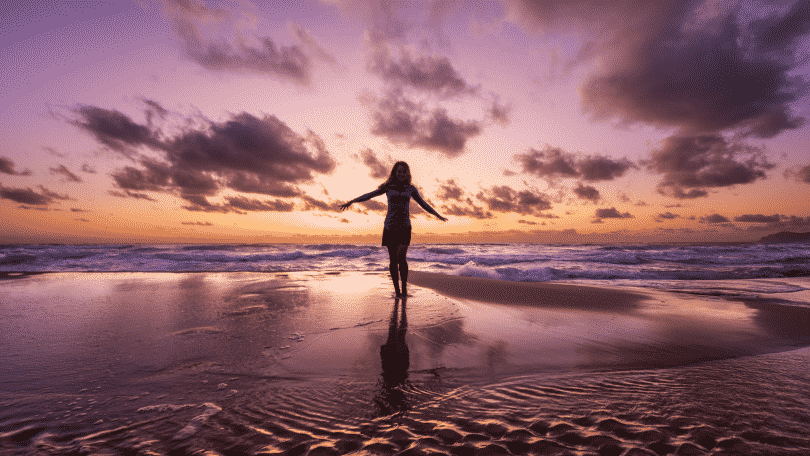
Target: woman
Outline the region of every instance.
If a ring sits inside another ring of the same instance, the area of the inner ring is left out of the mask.
[[[382,245],[387,246],[390,260],[389,268],[397,297],[407,296],[407,286],[408,268],[406,256],[411,237],[411,228],[409,207],[411,197],[426,211],[443,221],[448,220],[439,214],[422,199],[417,190],[411,183],[411,175],[409,167],[403,160],[395,163],[388,179],[374,191],[356,198],[340,206],[343,211],[354,203],[368,200],[379,195],[386,194],[388,199],[388,210],[385,220],[382,241]],[[399,280],[401,276],[402,286],[400,291]]]

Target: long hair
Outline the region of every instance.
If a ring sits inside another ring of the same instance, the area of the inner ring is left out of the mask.
[[[412,180],[409,166],[406,162],[402,161],[397,161],[393,166],[388,179],[379,186],[378,189],[387,189],[390,185],[399,184],[399,182],[396,176],[396,170],[398,166],[403,166],[406,172],[407,177],[404,185],[410,185]]]

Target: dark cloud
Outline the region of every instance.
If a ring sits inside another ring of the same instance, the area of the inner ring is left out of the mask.
[[[159,147],[159,141],[155,133],[147,127],[136,123],[128,116],[116,110],[109,110],[92,106],[80,106],[73,111],[80,117],[68,120],[72,124],[90,133],[101,143],[113,150],[128,155],[132,154],[132,148],[138,146]]]
[[[676,135],[664,139],[660,148],[651,152],[650,159],[642,163],[653,171],[664,175],[658,186],[659,193],[681,199],[688,199],[707,196],[709,189],[750,183],[766,177],[765,171],[774,167],[767,160],[760,149],[728,141],[720,135]]]
[[[149,159],[141,160],[142,169],[128,166],[113,172],[111,175],[118,188],[126,190],[143,191],[170,192],[173,185],[172,178],[173,172],[172,168],[169,164],[159,163]]]
[[[58,174],[64,176],[64,181],[68,181],[77,183],[81,183],[82,179],[67,169],[66,165],[61,165],[56,168],[49,168],[50,174]]]
[[[658,214],[656,217],[656,221],[667,220],[672,220],[680,217],[680,215],[679,214],[675,214],[668,211],[667,212]]]
[[[334,68],[340,68],[334,56],[328,51],[305,29],[295,24],[291,24],[291,27],[295,35],[302,44],[304,49],[310,51],[309,53],[330,64]]]
[[[384,179],[389,176],[393,163],[389,163],[380,161],[373,151],[368,148],[361,151],[359,157],[364,165],[365,165],[369,168],[371,177],[377,179]]]
[[[789,216],[780,216],[780,220],[775,222],[774,221],[770,221],[763,224],[749,225],[745,230],[755,232],[760,231],[773,232],[777,230],[801,230],[810,227],[810,216],[804,217],[793,215]]]
[[[594,156],[583,156],[567,152],[561,149],[547,145],[541,150],[530,148],[527,152],[514,155],[514,159],[522,165],[522,172],[542,178],[552,179],[557,178],[580,178],[589,182],[612,180],[621,177],[631,168],[636,166],[627,159],[615,160],[608,157],[598,155]]]
[[[787,217],[785,221],[779,223],[783,223],[787,226],[794,227],[799,227],[810,226],[810,216],[804,217],[805,218],[798,216],[792,215]]]
[[[301,45],[280,46],[268,37],[257,36],[250,41],[247,36],[255,36],[255,31],[246,26],[255,16],[249,11],[235,9],[231,10],[210,8],[198,0],[160,0],[163,5],[163,11],[173,21],[175,31],[182,42],[183,48],[189,57],[204,68],[217,71],[243,71],[273,76],[303,84],[308,84],[311,76],[311,59]],[[304,44],[311,47],[311,43]]]
[[[544,150],[538,150],[531,148],[528,152],[521,154],[517,154],[513,157],[522,164],[523,172],[535,175],[539,177],[579,177],[580,173],[576,168],[575,157],[571,154],[565,152],[561,149],[546,145]]]
[[[330,173],[336,165],[319,136],[311,132],[305,137],[298,135],[276,117],[271,115],[260,118],[248,113],[241,113],[222,123],[211,122],[207,131],[189,131],[166,142],[165,149],[167,158],[173,165],[197,171],[224,174],[235,172],[252,173],[263,178],[283,183],[312,182],[313,173]]]
[[[494,218],[494,215],[489,211],[475,204],[471,198],[466,198],[465,200],[443,205],[441,207],[443,214],[452,216],[463,217],[468,217],[481,220]]]
[[[30,170],[18,171],[15,168],[15,164],[11,159],[4,157],[0,156],[0,173],[3,173],[11,175],[18,175],[27,176],[32,174]]]
[[[529,190],[517,191],[505,185],[503,186],[494,186],[489,189],[479,192],[476,196],[477,199],[485,203],[491,211],[502,212],[511,212],[525,215],[529,214],[542,215],[542,211],[549,210],[552,206],[546,195]]]
[[[83,164],[81,170],[83,172],[90,174],[96,174],[96,169],[91,166],[87,164]]]
[[[430,111],[405,97],[401,90],[391,90],[384,99],[376,100],[372,115],[373,121],[372,134],[384,137],[395,143],[404,144],[411,148],[418,147],[428,150],[442,153],[451,158],[461,155],[465,150],[467,140],[480,134],[482,130],[480,122],[474,121],[464,121],[450,118],[444,108],[437,108]]]
[[[244,214],[247,212],[222,204],[213,204],[203,197],[195,197],[191,196],[185,198],[192,204],[183,206],[183,209],[194,212],[205,212],[228,213]]]
[[[228,178],[226,183],[227,187],[240,192],[261,194],[279,197],[289,197],[301,195],[303,191],[291,184],[274,180],[265,180],[256,174],[244,172],[234,172]]]
[[[318,200],[307,195],[305,195],[301,198],[304,202],[303,210],[308,211],[312,210],[316,210],[328,212],[340,212],[338,205],[333,202],[326,202]]]
[[[155,199],[146,194],[142,193],[134,192],[127,190],[123,191],[109,190],[107,193],[113,196],[121,198],[126,198],[141,199],[149,201],[156,201]]]
[[[23,204],[36,205],[46,205],[52,201],[52,198],[36,192],[29,188],[24,189],[16,188],[0,187],[0,198],[9,200]]]
[[[508,19],[534,31],[578,31],[586,38],[582,48],[573,52],[573,59],[594,64],[598,71],[592,72],[581,88],[583,108],[597,118],[616,118],[628,123],[638,122],[666,128],[679,128],[682,132],[701,133],[734,130],[744,135],[767,138],[802,125],[805,121],[791,112],[790,105],[807,94],[807,85],[797,73],[806,63],[806,51],[802,44],[810,31],[810,4],[808,0],[762,4],[754,2],[709,2],[693,0],[633,0],[610,2],[595,0],[514,0],[505,3]]]
[[[808,183],[810,183],[810,164],[799,169],[795,174],[796,179],[801,182]]]
[[[73,212],[81,213],[82,212],[89,212],[89,211],[84,209],[78,208],[70,208],[70,211]]]
[[[368,70],[389,82],[404,85],[419,90],[434,93],[444,97],[468,94],[474,94],[478,89],[469,85],[456,71],[448,58],[443,56],[429,56],[425,55],[413,57],[408,51],[403,49],[399,59],[393,57],[383,41],[369,40],[373,47],[367,66]]]
[[[433,150],[443,153],[449,157],[455,157],[463,153],[467,140],[478,135],[481,131],[481,127],[479,123],[475,121],[462,121],[450,118],[445,110],[440,108],[433,111],[432,115],[424,124],[425,128],[423,133],[417,137],[413,139],[413,145],[429,150]]]
[[[745,136],[751,136],[761,138],[772,138],[787,129],[797,129],[806,123],[806,118],[792,117],[787,107],[782,106],[775,107],[759,116],[750,120],[740,123],[744,128],[742,132]]]
[[[251,46],[243,42],[233,45],[223,42],[211,42],[196,33],[194,29],[189,28],[183,30],[182,37],[185,41],[185,48],[190,57],[203,67],[213,70],[244,70],[252,72],[278,75],[303,84],[309,83],[310,73],[310,60],[298,46],[277,46],[270,38],[264,37],[255,45]]]
[[[700,217],[699,222],[702,223],[714,224],[727,223],[731,221],[728,218],[719,214],[715,213],[704,217]]]
[[[58,152],[55,148],[46,146],[43,146],[42,149],[43,150],[47,152],[51,155],[61,158],[65,158],[67,155],[66,153],[62,153]]]
[[[601,196],[599,191],[595,188],[591,186],[584,186],[580,183],[573,191],[577,196],[578,198],[592,201],[593,202],[597,202]]]
[[[795,53],[788,52],[785,46],[807,31],[807,27],[790,27],[798,18],[806,16],[807,0],[797,2],[786,15],[748,24],[740,6],[729,6],[716,10],[716,18],[705,18],[699,2],[661,1],[661,8],[652,8],[659,19],[645,28],[633,28],[636,39],[604,51],[615,64],[586,82],[582,88],[583,107],[597,118],[616,117],[628,122],[639,122],[662,127],[679,127],[685,131],[716,132],[728,129],[743,129],[748,136],[771,137],[786,129],[798,128],[804,121],[791,115],[789,104],[799,99],[806,91],[806,85],[789,75],[801,62]],[[763,46],[763,39],[770,43]]]
[[[49,204],[55,200],[71,200],[69,196],[54,192],[39,184],[39,192],[35,191],[30,188],[12,188],[0,186],[0,198],[10,200],[19,203],[27,205],[44,206]]]
[[[521,224],[532,225],[537,225],[538,223],[538,222],[527,220],[521,219],[517,222]]]
[[[270,201],[262,201],[254,199],[250,199],[243,196],[231,196],[225,198],[226,202],[225,207],[243,211],[261,211],[284,212],[291,212],[295,206],[293,202],[278,200],[278,199]]]
[[[772,16],[764,19],[760,19],[752,22],[750,27],[754,32],[752,37],[755,42],[755,49],[760,52],[771,52],[779,54],[787,53],[789,57],[798,38],[810,33],[810,1],[802,0],[797,2],[782,16]]]
[[[453,200],[460,201],[464,195],[464,190],[459,186],[455,180],[452,178],[444,182],[440,182],[438,198],[443,201]]]
[[[165,108],[156,101],[149,99],[144,98],[140,98],[140,101],[146,106],[145,112],[147,123],[150,126],[154,125],[156,118],[162,121],[166,119],[169,113]]]
[[[627,212],[621,213],[614,207],[610,207],[612,208],[596,209],[595,214],[596,219],[614,218],[634,218],[634,216]]]
[[[623,176],[628,169],[636,167],[629,160],[625,159],[617,161],[607,157],[598,156],[586,156],[580,159],[578,163],[578,168],[582,179],[591,182],[612,180]]]
[[[370,200],[359,203],[366,209],[375,212],[383,212],[387,211],[387,205],[378,201],[374,200]]]
[[[513,21],[531,30],[544,32],[557,28],[564,28],[566,32],[577,26],[589,31],[595,28],[601,33],[616,27],[627,27],[654,22],[663,15],[668,3],[673,3],[673,0],[665,0],[653,2],[646,0],[627,0],[619,2],[604,2],[596,0],[512,0],[505,3],[508,18]],[[637,33],[646,32],[646,28],[640,28]],[[633,36],[621,36],[627,40]]]
[[[204,222],[197,221],[195,222],[181,222],[182,225],[186,225],[203,226],[213,226],[213,223],[208,221]]]
[[[259,117],[246,113],[237,114],[222,122],[196,119],[195,127],[187,127],[172,137],[159,139],[156,131],[133,121],[120,112],[85,106],[74,111],[80,118],[75,124],[90,132],[102,143],[115,146],[115,150],[122,150],[124,145],[132,147],[143,146],[160,155],[160,159],[144,155],[137,159],[137,166],[128,166],[115,171],[111,175],[119,191],[115,196],[141,197],[148,191],[175,194],[192,203],[189,210],[199,210],[225,212],[251,210],[244,207],[278,208],[285,211],[288,205],[263,202],[254,204],[247,200],[236,199],[232,204],[223,205],[209,204],[205,198],[214,196],[224,189],[282,197],[300,196],[304,193],[297,185],[312,182],[316,174],[332,173],[336,165],[321,139],[312,132],[302,137],[273,115]]]
[[[774,223],[779,222],[782,218],[782,216],[775,214],[770,216],[766,216],[761,214],[744,214],[734,218],[734,221],[738,222],[755,223]]]
[[[510,119],[512,108],[511,103],[507,104],[502,104],[496,99],[492,101],[492,102],[487,111],[488,116],[496,123],[504,127],[505,127],[510,123]]]
[[[52,191],[48,189],[42,185],[38,185],[40,192],[45,196],[54,200],[74,200],[66,194],[62,194]]]
[[[425,110],[416,103],[405,97],[401,91],[392,90],[385,98],[377,99],[372,113],[373,123],[371,132],[376,135],[383,136],[394,142],[411,142],[412,138],[418,136],[418,130]]]
[[[261,200],[248,198],[243,196],[226,196],[224,204],[210,203],[205,197],[197,196],[187,196],[186,200],[193,204],[187,206],[183,206],[184,209],[196,212],[206,212],[229,213],[244,214],[248,212],[292,212],[295,208],[295,203],[290,201],[277,200]]]

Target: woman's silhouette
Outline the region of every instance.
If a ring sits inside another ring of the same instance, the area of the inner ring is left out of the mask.
[[[411,174],[408,164],[403,161],[395,163],[387,180],[374,191],[356,198],[340,206],[341,210],[345,210],[353,203],[365,201],[386,193],[388,200],[388,211],[385,219],[382,240],[382,245],[387,246],[390,260],[389,268],[397,297],[407,295],[407,287],[408,267],[406,257],[411,237],[411,228],[409,207],[411,197],[426,211],[443,221],[448,220],[439,214],[421,198],[417,190],[411,183]],[[401,276],[402,288],[400,289],[399,280]]]

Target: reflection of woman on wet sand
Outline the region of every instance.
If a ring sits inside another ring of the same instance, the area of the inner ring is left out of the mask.
[[[407,378],[409,366],[409,350],[405,338],[407,331],[406,300],[402,299],[402,317],[398,322],[398,315],[399,299],[396,299],[389,326],[389,330],[388,337],[385,344],[381,346],[380,351],[382,370],[382,376],[385,383],[391,385],[398,385],[403,383]]]
[[[403,411],[409,407],[404,392],[398,387],[406,382],[410,365],[409,358],[409,351],[406,341],[407,326],[406,305],[406,299],[402,300],[401,320],[399,316],[399,309],[400,299],[396,298],[389,326],[388,338],[380,348],[380,354],[382,371],[381,378],[381,390],[375,399],[383,414]]]
[[[398,161],[393,167],[388,179],[374,191],[356,198],[340,206],[341,210],[345,210],[353,203],[365,201],[386,193],[388,200],[388,210],[385,220],[382,241],[382,245],[387,246],[390,260],[389,270],[394,284],[396,296],[406,296],[408,271],[406,256],[411,237],[411,228],[409,207],[411,197],[426,211],[443,221],[448,220],[439,214],[421,198],[417,190],[411,183],[411,175],[409,167],[404,161]],[[400,291],[399,279],[401,275],[402,287]]]

